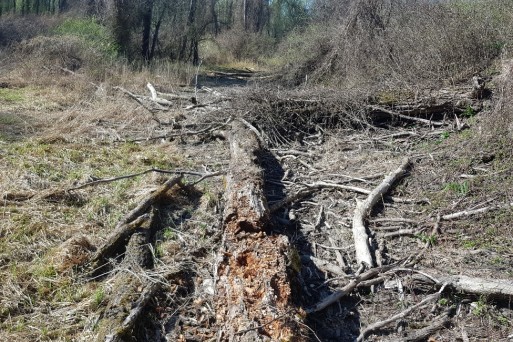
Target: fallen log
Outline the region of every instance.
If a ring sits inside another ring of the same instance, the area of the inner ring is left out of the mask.
[[[464,275],[454,275],[440,274],[440,271],[432,269],[422,269],[422,271],[412,268],[406,268],[396,268],[396,271],[414,272],[413,280],[414,279],[421,282],[428,282],[434,284],[439,287],[445,284],[454,290],[478,296],[484,296],[490,298],[511,300],[513,297],[513,283],[508,279],[490,279],[479,277],[472,277]]]
[[[513,282],[508,279],[489,279],[478,277],[472,277],[464,275],[440,275],[435,272],[432,273],[428,270],[423,270],[423,272],[432,275],[429,281],[434,281],[438,287],[445,283],[454,290],[478,296],[483,296],[494,299],[502,299],[511,300],[513,297]],[[420,275],[423,277],[428,277]]]
[[[98,326],[97,342],[120,342],[136,340],[142,336],[148,338],[146,331],[151,323],[144,315],[148,311],[152,301],[165,286],[167,279],[178,277],[181,273],[179,269],[166,272],[164,276],[153,280],[149,277],[144,275],[148,268],[152,267],[152,256],[148,242],[148,234],[143,232],[132,235],[128,244],[126,256],[112,280],[112,289],[108,295],[108,302]]]
[[[295,309],[292,298],[292,289],[290,284],[287,255],[290,250],[289,241],[285,236],[271,235],[267,229],[270,222],[270,211],[264,195],[264,184],[262,171],[258,164],[258,153],[261,148],[258,138],[239,121],[233,121],[230,142],[231,160],[226,182],[226,204],[223,216],[224,242],[223,258],[217,268],[216,294],[215,298],[216,322],[218,329],[218,340],[227,341],[277,341],[290,340],[299,341],[303,340],[302,325],[293,318]]]
[[[98,269],[108,259],[119,253],[128,242],[133,233],[147,221],[150,217],[147,213],[150,207],[156,203],[175,185],[180,183],[182,179],[182,175],[167,181],[156,191],[151,194],[138,205],[122,218],[114,230],[107,239],[105,243],[99,248],[91,258],[90,262],[94,269]]]
[[[374,206],[399,178],[403,176],[409,164],[409,159],[405,158],[399,167],[383,180],[381,184],[373,190],[363,202],[358,201],[353,216],[353,236],[355,244],[356,254],[356,258],[359,264],[365,264],[370,267],[374,267],[374,262],[372,256],[368,240],[369,240],[364,222],[367,216]]]

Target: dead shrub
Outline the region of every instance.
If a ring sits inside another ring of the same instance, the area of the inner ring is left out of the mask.
[[[479,130],[479,138],[474,142],[477,146],[486,147],[490,152],[499,153],[504,157],[511,159],[513,155],[512,147],[513,135],[513,80],[511,77],[513,74],[513,60],[510,59],[503,62],[503,69],[501,77],[497,82],[497,88],[494,93],[494,106],[492,112],[482,118],[482,124]]]
[[[33,15],[22,16],[8,15],[4,15],[0,21],[0,47],[6,47],[18,42],[32,38],[39,35],[43,35],[48,33],[56,26],[60,19],[55,16]]]
[[[370,89],[389,87],[410,87],[417,84],[432,85],[438,84],[448,79],[455,82],[467,78],[474,72],[484,70],[501,51],[503,38],[497,29],[493,17],[448,3],[419,0],[414,1],[396,0],[379,1],[371,0],[353,1],[345,15],[339,14],[326,23],[319,24],[299,34],[294,35],[281,45],[280,51],[288,62],[283,80],[289,84],[303,84],[307,78],[312,82],[336,84],[344,88],[363,87]]]
[[[109,69],[112,65],[112,61],[104,56],[104,54],[87,45],[80,37],[72,36],[36,36],[38,37],[23,41],[15,46],[11,56],[15,59],[18,64],[24,65],[24,69],[27,69],[30,65],[33,70],[39,70],[43,69],[51,73],[64,69],[68,70],[72,72],[83,71],[96,80],[102,80],[105,75],[105,71]]]

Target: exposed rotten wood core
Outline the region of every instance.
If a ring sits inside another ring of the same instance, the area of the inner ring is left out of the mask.
[[[240,123],[236,121],[233,125],[233,132],[230,140],[231,158],[230,172],[227,177],[226,206],[224,214],[224,222],[225,244],[224,257],[218,268],[218,279],[216,289],[216,322],[221,327],[219,338],[224,341],[296,340],[301,338],[300,324],[294,319],[291,287],[287,269],[287,252],[289,248],[288,238],[284,236],[270,235],[266,229],[269,222],[270,211],[264,195],[262,171],[258,164],[257,152],[261,148],[257,137]]]

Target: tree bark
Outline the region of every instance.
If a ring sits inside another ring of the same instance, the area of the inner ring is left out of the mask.
[[[242,124],[236,120],[233,124],[230,142],[231,157],[230,170],[226,182],[226,202],[223,225],[225,246],[222,252],[223,258],[219,265],[216,286],[216,320],[219,327],[219,341],[279,341],[288,340],[301,341],[301,326],[294,318],[291,287],[287,267],[287,254],[290,249],[288,238],[284,236],[272,235],[268,230],[270,212],[264,195],[262,171],[258,164],[258,153],[261,147],[256,136]]]

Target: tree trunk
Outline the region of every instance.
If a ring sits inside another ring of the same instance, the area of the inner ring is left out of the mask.
[[[220,334],[217,340],[230,341],[302,341],[301,326],[294,318],[294,309],[292,301],[292,291],[289,280],[290,270],[287,270],[287,256],[290,249],[288,238],[284,236],[272,235],[267,229],[270,223],[268,206],[264,195],[262,171],[258,164],[258,153],[261,147],[256,136],[237,120],[233,125],[230,141],[231,156],[230,171],[227,177],[226,202],[223,225],[225,246],[221,254],[223,258],[218,267],[218,279],[216,287],[216,319]]]
[[[214,30],[213,29],[214,36],[217,36],[219,32],[219,25],[217,13],[215,8],[217,0],[210,0],[210,6],[211,14]]]
[[[153,11],[153,0],[146,0],[143,7],[142,26],[143,24],[142,41],[142,56],[145,62],[149,62],[151,53],[150,52],[150,42],[151,30]]]
[[[150,55],[150,60],[153,59],[158,41],[158,37],[160,30],[161,25],[164,17],[164,14],[168,7],[164,7],[161,12],[159,16],[158,20],[156,24],[155,29],[152,40]]]

